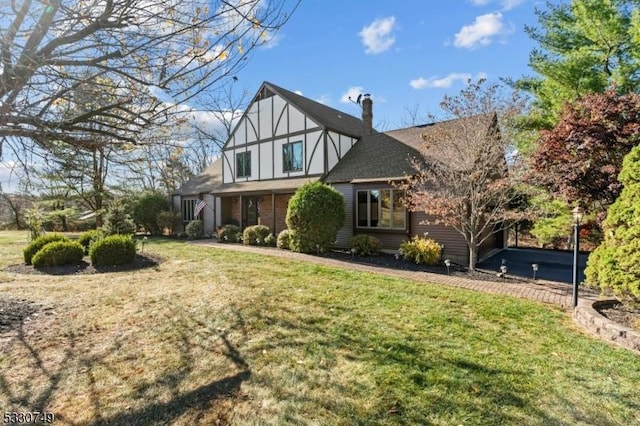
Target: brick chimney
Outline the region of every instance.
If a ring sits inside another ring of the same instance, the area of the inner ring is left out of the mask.
[[[373,117],[372,106],[373,102],[369,94],[364,94],[362,102],[362,118],[364,130],[363,128],[363,134],[369,134],[373,133]]]

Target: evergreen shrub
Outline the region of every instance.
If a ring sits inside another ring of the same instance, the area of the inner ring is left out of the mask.
[[[67,237],[61,234],[55,233],[51,233],[42,235],[31,242],[28,246],[24,248],[23,253],[25,262],[27,265],[31,265],[33,256],[41,249],[47,244],[57,241],[70,241]]]
[[[136,254],[136,246],[135,242],[130,235],[111,235],[97,241],[92,244],[89,253],[91,261],[94,266],[106,266],[126,264],[134,262]]]
[[[84,249],[82,245],[76,241],[62,240],[51,242],[42,247],[32,258],[32,263],[34,267],[47,267],[73,264],[77,264],[81,262],[84,255]]]

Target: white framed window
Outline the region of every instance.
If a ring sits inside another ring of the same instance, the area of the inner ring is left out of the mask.
[[[251,176],[251,151],[236,153],[236,177],[240,178],[243,177],[247,177]]]
[[[283,145],[283,172],[288,172],[303,171],[303,148],[302,141],[296,141]]]
[[[371,190],[358,190],[356,198],[356,227],[361,228],[390,229],[406,229],[406,209],[403,202],[403,191],[392,189],[373,189]]]

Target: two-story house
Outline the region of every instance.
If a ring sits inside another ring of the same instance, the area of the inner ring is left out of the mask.
[[[174,208],[181,212],[184,225],[197,217],[203,220],[205,233],[212,234],[217,227],[227,223],[239,224],[242,228],[256,224],[267,225],[275,235],[286,227],[285,220],[288,201],[295,191],[306,182],[320,180],[334,186],[344,196],[346,215],[345,224],[338,234],[337,247],[348,247],[351,238],[358,234],[374,235],[382,241],[385,249],[396,250],[402,241],[425,232],[445,246],[444,256],[464,264],[469,257],[465,240],[454,230],[443,225],[424,225],[424,213],[408,211],[403,204],[403,193],[392,184],[413,173],[409,158],[419,155],[424,133],[436,126],[448,125],[444,122],[383,132],[373,130],[373,101],[367,95],[362,102],[362,120],[272,84],[265,81],[223,147],[220,157],[202,173],[185,184],[173,197]],[[481,252],[485,253],[502,244],[501,236],[497,235],[482,247]],[[194,218],[194,208],[198,199],[206,201],[206,207]]]

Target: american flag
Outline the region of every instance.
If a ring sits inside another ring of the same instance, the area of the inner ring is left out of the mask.
[[[205,201],[198,199],[194,207],[194,218],[197,217],[207,204]]]

